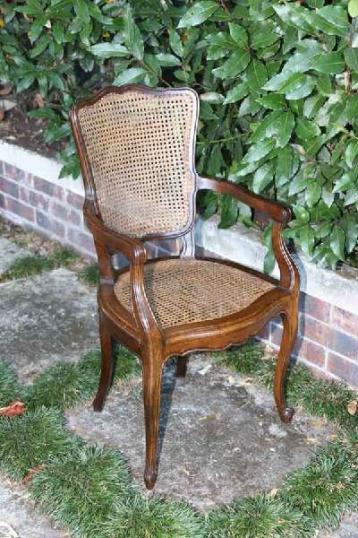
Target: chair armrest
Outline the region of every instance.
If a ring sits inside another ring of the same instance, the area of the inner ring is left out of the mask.
[[[299,290],[299,272],[289,252],[282,235],[283,226],[292,219],[292,211],[288,206],[282,203],[268,199],[250,192],[248,189],[225,180],[219,180],[215,178],[205,178],[198,176],[198,189],[206,189],[225,194],[229,194],[246,204],[266,214],[273,220],[272,237],[272,243],[274,254],[278,264],[280,272],[280,285],[298,294]]]
[[[272,219],[278,222],[285,224],[291,220],[292,216],[292,211],[288,206],[280,202],[274,201],[253,193],[244,187],[238,185],[226,180],[221,180],[210,177],[202,177],[198,176],[198,189],[206,189],[225,194],[228,194],[238,199],[249,206],[262,212],[269,216]]]
[[[151,308],[146,295],[144,283],[144,267],[147,257],[145,248],[143,244],[140,240],[116,232],[105,226],[101,220],[96,214],[94,205],[92,200],[86,199],[83,210],[86,223],[88,227],[92,232],[97,252],[101,277],[101,284],[114,284],[113,271],[108,247],[119,251],[125,255],[130,263],[130,279],[132,291],[132,301],[135,319],[138,325],[141,329],[144,335],[151,334],[151,338],[157,338],[161,339],[161,332]]]

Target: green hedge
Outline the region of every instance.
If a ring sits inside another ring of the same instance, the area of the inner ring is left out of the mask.
[[[199,172],[224,177],[247,185],[256,192],[287,201],[294,207],[295,217],[287,235],[319,264],[335,267],[340,260],[357,260],[358,217],[358,186],[357,177],[358,155],[358,22],[358,0],[346,1],[309,0],[301,2],[257,0],[139,0],[128,2],[117,0],[28,0],[24,2],[2,3],[0,25],[0,67],[1,83],[11,82],[17,92],[41,92],[46,106],[29,114],[50,119],[45,136],[48,143],[64,139],[68,142],[60,157],[64,162],[63,175],[80,173],[67,119],[67,111],[75,99],[109,83],[118,85],[135,82],[164,86],[189,85],[201,94],[201,117],[198,141],[197,164]],[[250,210],[229,197],[209,193],[200,199],[206,217],[219,211],[221,217],[220,226],[228,227],[239,219],[248,224],[251,218]]]

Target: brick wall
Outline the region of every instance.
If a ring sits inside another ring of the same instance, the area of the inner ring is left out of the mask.
[[[65,188],[6,163],[0,161],[0,206],[1,214],[6,218],[26,228],[37,230],[41,233],[72,247],[89,257],[95,257],[94,247],[91,235],[85,227],[82,214],[83,196]]]
[[[0,161],[0,213],[6,218],[26,228],[31,228],[64,244],[69,245],[89,257],[96,258],[91,235],[85,227],[82,215],[83,195],[75,192],[60,182],[55,183],[27,172],[15,166]],[[339,378],[358,388],[358,316],[334,305],[306,294],[301,293],[299,334],[293,354],[320,376]],[[261,337],[267,343],[277,348],[281,340],[282,328],[279,319],[271,322],[262,332]],[[156,256],[178,251],[178,240],[169,240],[148,244],[149,256]],[[212,253],[200,250],[208,255]]]

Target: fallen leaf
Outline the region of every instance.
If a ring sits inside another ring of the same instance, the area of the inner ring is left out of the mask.
[[[347,410],[349,414],[353,416],[357,414],[358,406],[358,400],[351,400],[347,406]]]
[[[0,408],[0,416],[4,416],[9,417],[21,415],[25,412],[25,406],[23,402],[17,401],[11,402],[8,406]]]
[[[35,467],[30,469],[27,473],[23,479],[23,483],[28,483],[33,477],[36,474],[44,468],[44,466],[45,465],[41,464]]]
[[[5,85],[0,88],[0,94],[1,96],[5,96],[10,94],[12,90],[12,86],[10,85]]]
[[[36,93],[36,94],[33,100],[33,106],[35,107],[42,108],[45,106],[45,102],[44,99],[40,93]]]

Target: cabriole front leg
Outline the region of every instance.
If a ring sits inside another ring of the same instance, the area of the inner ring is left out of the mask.
[[[298,322],[297,307],[292,306],[288,311],[281,313],[281,317],[283,325],[283,332],[282,339],[275,370],[274,379],[274,395],[279,415],[281,419],[284,423],[289,423],[292,419],[295,410],[286,406],[285,387],[285,383],[291,355],[297,335],[297,328]]]
[[[148,353],[143,361],[143,388],[144,410],[145,421],[146,443],[146,461],[145,466],[144,479],[147,489],[153,489],[157,479],[158,457],[157,453],[159,432],[160,416],[161,381],[162,375],[162,356],[158,353]]]

